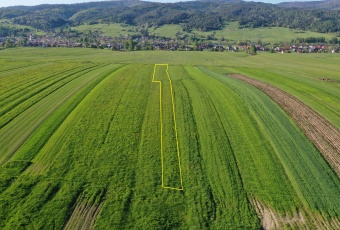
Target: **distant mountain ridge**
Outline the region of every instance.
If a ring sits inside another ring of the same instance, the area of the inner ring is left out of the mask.
[[[293,7],[307,9],[323,9],[340,10],[340,0],[324,0],[322,1],[315,1],[297,2],[299,1],[293,2],[283,2],[278,4],[278,6],[283,7],[289,8]]]
[[[203,2],[224,2],[233,3],[237,3],[244,2],[244,0],[198,0],[196,1]]]
[[[271,26],[288,27],[293,29],[310,30],[323,33],[334,32],[340,32],[340,21],[339,12],[332,10],[285,8],[283,6],[287,7],[294,6],[299,3],[291,5],[283,3],[279,4],[270,4],[255,2],[251,2],[240,0],[211,0],[189,1],[174,3],[159,3],[135,0],[126,0],[122,1],[108,1],[73,4],[47,4],[29,7],[25,6],[20,6],[0,8],[0,19],[8,19],[16,24],[29,26],[46,31],[53,31],[58,28],[66,28],[79,25],[88,24],[88,25],[102,23],[106,24],[115,23],[119,23],[144,27],[158,27],[167,24],[180,24],[184,31],[195,30],[205,31],[222,29],[225,22],[238,21],[240,28],[273,27]],[[330,0],[322,2],[324,6],[338,3],[338,1]],[[311,7],[311,3],[303,3]],[[319,2],[312,2],[315,4],[322,4]]]

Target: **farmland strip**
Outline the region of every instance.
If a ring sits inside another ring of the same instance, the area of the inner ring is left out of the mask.
[[[9,73],[0,78],[0,99],[2,100],[13,94],[17,93],[21,93],[22,90],[26,90],[30,85],[35,85],[40,82],[46,80],[50,76],[56,75],[62,72],[72,71],[73,70],[79,68],[79,66],[68,64],[59,65],[55,64],[48,64],[50,65],[43,66],[43,69],[39,66],[34,68],[27,69],[13,73]]]
[[[192,80],[182,66],[173,66],[170,68],[173,79],[173,83],[176,90],[176,101],[179,125],[181,123],[181,129],[179,129],[179,134],[181,147],[183,154],[183,175],[187,189],[186,192],[186,205],[188,208],[188,215],[195,217],[190,220],[190,226],[194,229],[201,229],[208,228],[213,225],[212,223],[216,221],[216,204],[213,193],[212,186],[210,185],[203,160],[204,155],[200,142],[200,134],[197,128],[197,119],[195,115],[189,90],[186,88],[184,81],[189,85]]]
[[[223,73],[219,74],[204,67],[199,67],[203,72],[218,80],[226,86],[224,94],[215,99],[222,101],[218,104],[225,108],[220,111],[225,114],[223,117],[230,120],[228,131],[232,131],[231,138],[237,153],[241,173],[244,178],[246,190],[252,199],[257,199],[272,208],[281,215],[297,215],[299,211],[304,211],[302,205],[320,213],[325,216],[337,216],[339,212],[339,179],[313,145],[275,102],[269,97],[254,87],[239,80],[226,77]],[[237,98],[241,99],[244,103],[237,103],[232,96],[234,93]],[[291,184],[295,188],[295,193],[291,189]],[[222,98],[228,99],[223,104]],[[218,86],[213,91],[218,92]],[[315,214],[310,217],[315,219]],[[287,175],[290,181],[287,183]],[[233,89],[228,92],[227,88]],[[276,200],[282,202],[272,202]],[[278,156],[279,161],[275,160]],[[253,164],[251,159],[255,160]]]
[[[79,86],[80,90],[75,94],[66,102],[52,114],[46,120],[18,150],[11,160],[5,164],[0,168],[0,175],[4,176],[10,180],[14,177],[18,176],[23,171],[30,165],[33,158],[36,155],[49,139],[55,131],[73,110],[86,96],[92,89],[104,79],[118,69],[122,67],[120,66],[113,68],[111,66],[109,71],[103,73],[96,77],[89,78],[80,85]],[[10,164],[12,165],[7,171],[6,164]],[[21,162],[20,164],[16,163],[14,166],[14,162]]]
[[[6,80],[11,82],[11,89],[6,92],[2,92],[0,96],[1,101],[1,105],[4,105],[9,102],[12,101],[28,92],[32,91],[32,89],[38,88],[51,81],[58,79],[57,77],[63,77],[71,75],[72,73],[76,73],[85,69],[82,65],[77,67],[71,66],[66,69],[63,69],[60,71],[51,72],[51,68],[54,66],[50,66],[50,68],[44,68],[45,72],[38,72],[35,74],[28,72],[23,73],[20,77],[20,81],[16,81],[16,76],[10,75],[7,77],[10,79]]]
[[[76,80],[74,80],[62,85],[64,87],[59,87],[52,93],[45,97],[37,103],[30,107],[18,116],[10,123],[4,127],[0,131],[0,135],[4,141],[0,145],[1,152],[0,161],[0,165],[4,163],[21,145],[44,120],[54,111],[61,105],[72,95],[80,88],[74,87],[79,84],[87,78],[89,73],[87,73],[80,78]],[[28,123],[31,126],[26,127]]]
[[[160,127],[160,136],[161,146],[160,150],[161,154],[162,172],[162,187],[164,188],[176,190],[183,190],[182,173],[180,159],[180,151],[179,147],[176,120],[175,106],[173,92],[172,82],[170,77],[168,73],[168,65],[164,64],[156,64],[154,67],[154,72],[152,80],[153,83],[159,83],[160,91]],[[175,171],[178,171],[179,178],[175,177],[176,179],[173,178],[168,175],[166,176],[166,180],[164,180],[164,168],[171,172],[170,174],[174,174]],[[177,183],[171,184],[176,180],[180,181],[180,185]],[[170,154],[176,152],[177,157],[176,161],[174,156],[174,154]],[[169,152],[169,154],[164,154],[164,152]],[[175,162],[178,161],[177,167]]]
[[[38,62],[40,63],[36,63],[28,65],[24,65],[17,67],[11,68],[10,66],[8,69],[4,69],[0,71],[0,77],[4,77],[2,76],[1,75],[10,73],[17,72],[24,70],[26,71],[27,69],[31,69],[35,68],[39,66],[40,67],[46,66],[52,64],[50,63],[42,63]],[[14,65],[17,66],[17,63]]]
[[[110,116],[114,110],[120,97],[115,96],[122,94],[127,86],[125,84],[129,83],[130,78],[121,85],[118,83],[121,81],[120,77],[129,66],[124,66],[114,71],[92,89],[68,116],[52,135],[48,141],[43,147],[33,161],[36,162],[28,169],[29,173],[44,175],[60,151],[61,153],[65,144],[72,140],[72,138],[77,138],[76,134],[73,135],[73,129],[80,128],[78,123],[82,121],[86,116],[90,116],[94,113],[91,118],[87,118],[86,122],[92,121],[96,120],[95,129],[100,128],[100,131],[87,131],[90,133],[101,133],[95,136],[98,138],[98,143],[103,144],[103,140],[105,140],[106,132],[104,127],[108,127],[107,123],[110,119],[106,107],[110,107]],[[107,105],[104,108],[99,106],[103,104]],[[101,95],[106,91],[108,95]],[[79,133],[83,133],[86,131],[79,131]],[[97,115],[97,110],[101,112]],[[85,126],[90,129],[89,125]],[[96,102],[93,101],[98,98]],[[88,143],[91,147],[95,148]],[[100,122],[100,125],[96,124]]]
[[[32,89],[28,90],[27,94],[24,95],[8,105],[4,106],[0,111],[0,117],[1,115],[0,124],[0,129],[6,125],[16,117],[18,116],[27,109],[34,105],[47,96],[65,85],[70,82],[93,70],[95,67],[100,68],[97,66],[94,67],[87,68],[84,70],[77,70],[76,72],[72,72],[66,75],[61,75],[61,77],[57,78],[52,81],[50,81],[46,84],[41,87],[34,90]]]
[[[294,119],[305,134],[314,144],[319,150],[327,161],[340,178],[340,131],[328,121],[308,106],[296,98],[290,95],[284,91],[264,82],[238,74],[230,74],[229,76],[248,83],[254,86],[264,92],[283,108],[287,113],[290,116]]]
[[[195,116],[197,120],[197,127],[199,132],[203,158],[202,161],[206,170],[209,183],[212,189],[212,196],[216,205],[213,216],[214,220],[209,227],[213,228],[215,227],[230,228],[229,223],[233,223],[234,228],[240,228],[255,227],[258,223],[255,215],[255,210],[251,209],[237,164],[232,146],[231,146],[227,128],[223,117],[221,117],[221,109],[217,108],[215,103],[220,102],[220,90],[217,91],[216,88],[222,88],[217,81],[212,81],[197,68],[187,66],[185,69],[190,77],[190,80],[183,81],[190,95]],[[241,207],[243,215],[241,216],[233,211]],[[229,213],[234,213],[232,217]]]

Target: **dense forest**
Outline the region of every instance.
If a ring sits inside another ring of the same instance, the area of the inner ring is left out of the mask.
[[[278,5],[282,7],[293,8],[291,7],[310,9],[323,9],[340,10],[340,1],[338,0],[325,0],[321,1],[314,1],[300,2],[296,1],[290,2],[285,2],[278,4]]]
[[[184,30],[190,30],[194,29],[205,31],[221,29],[224,21],[238,21],[240,28],[250,28],[278,26],[296,29],[309,30],[323,33],[340,31],[340,14],[339,10],[322,9],[314,9],[286,8],[278,5],[250,2],[245,2],[238,0],[223,0],[225,1],[211,0],[195,1],[175,3],[154,3],[135,0],[127,0],[123,1],[111,1],[64,5],[42,5],[31,7],[14,7],[0,8],[0,19],[12,19],[14,23],[29,26],[46,31],[52,31],[57,28],[85,24],[108,23],[125,23],[131,25],[136,25],[161,26],[165,24],[181,24]],[[330,2],[334,0],[327,0]]]

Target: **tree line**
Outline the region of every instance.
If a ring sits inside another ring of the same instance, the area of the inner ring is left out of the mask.
[[[29,30],[28,28],[23,29],[9,28],[11,27],[1,26],[0,24],[0,37],[13,37],[22,36],[26,34],[26,33],[30,31]]]

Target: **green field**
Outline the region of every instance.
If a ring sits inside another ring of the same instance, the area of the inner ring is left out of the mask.
[[[129,35],[133,35],[137,33],[133,30],[133,26],[122,24],[114,23],[112,24],[103,24],[85,25],[81,25],[76,27],[72,27],[72,29],[85,33],[94,32],[98,32],[104,35],[105,36],[109,36],[114,38],[120,35],[124,36]]]
[[[292,42],[290,41],[297,38],[318,37],[325,37],[327,41],[336,36],[333,34],[325,34],[309,31],[305,31],[286,28],[280,27],[274,27],[250,28],[246,28],[238,29],[238,22],[231,22],[224,25],[223,29],[214,31],[209,31],[205,32],[194,30],[189,33],[183,32],[181,25],[164,25],[156,29],[150,28],[149,33],[159,36],[174,38],[177,32],[181,32],[182,34],[195,35],[198,37],[202,36],[205,37],[211,35],[215,32],[215,38],[219,40],[222,38],[229,40],[229,43],[234,43],[238,41],[242,41],[249,40],[253,42],[257,42],[260,41],[266,43],[270,43],[277,44],[281,42]]]
[[[35,33],[36,35],[41,36],[45,34],[45,32],[40,30],[38,30],[30,26],[24,25],[15,24],[11,21],[13,20],[7,19],[0,19],[0,27],[4,27],[14,29],[28,29]]]
[[[171,38],[175,38],[177,32],[180,32],[182,36],[186,34],[190,36],[196,35],[199,39],[202,35],[204,39],[206,36],[211,35],[215,32],[215,38],[220,40],[222,38],[227,39],[232,44],[238,41],[242,41],[249,40],[253,42],[257,42],[260,41],[266,43],[292,42],[290,41],[297,38],[318,37],[325,37],[327,41],[336,36],[335,34],[326,34],[309,31],[305,31],[279,27],[267,27],[250,29],[252,28],[246,28],[238,29],[238,22],[231,22],[224,25],[223,29],[214,31],[209,31],[205,32],[194,30],[188,33],[183,31],[183,27],[180,25],[165,25],[155,28],[153,27],[149,29],[149,34],[154,34],[157,36]],[[106,36],[116,37],[120,35],[124,36],[138,34],[134,29],[134,27],[122,24],[114,23],[110,24],[83,25],[71,28],[84,33],[93,32],[99,32]]]
[[[280,27],[240,28],[238,26],[238,22],[229,22],[224,24],[223,28],[221,30],[211,31],[203,31],[193,30],[189,32],[183,31],[182,25],[176,24],[168,24],[155,28],[153,27],[149,28],[149,34],[161,37],[174,38],[176,37],[176,33],[180,32],[180,36],[186,35],[204,39],[209,35],[213,35],[219,42],[223,37],[226,43],[231,44],[235,44],[239,41],[247,41],[277,44],[284,42],[289,42],[298,38],[317,37],[324,37],[327,41],[337,36],[334,33],[327,34],[315,32],[292,29]],[[125,37],[139,34],[135,27],[127,24],[119,23],[101,24],[100,24],[86,25],[87,24],[71,27],[71,29],[87,34],[96,32],[105,36],[115,38],[119,36]],[[37,30],[33,27],[14,24],[11,20],[3,19],[0,22],[0,26],[3,26],[15,29],[29,29],[40,36],[45,34],[45,32]]]
[[[340,83],[319,80],[324,77],[340,80],[338,68],[340,56],[335,54],[260,54],[252,57],[242,53],[189,52],[112,52],[107,50],[79,49],[24,49],[0,50],[0,229],[186,229],[249,229],[274,228],[278,229],[325,228],[335,229],[340,226],[340,180],[318,151],[281,108],[262,92],[247,84],[226,76],[227,73],[239,73],[268,82],[299,98],[339,128],[340,124]],[[155,68],[154,64],[168,64],[169,81],[165,66]],[[163,187],[180,188],[184,190],[177,190]]]

